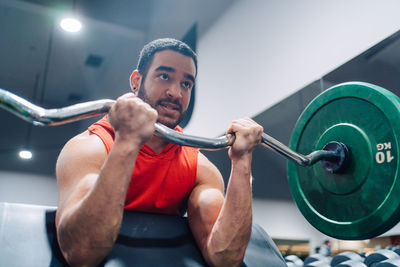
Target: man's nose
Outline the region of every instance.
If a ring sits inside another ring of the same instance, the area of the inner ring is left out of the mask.
[[[181,89],[179,84],[173,84],[168,87],[167,92],[168,97],[173,98],[181,98],[182,96]]]

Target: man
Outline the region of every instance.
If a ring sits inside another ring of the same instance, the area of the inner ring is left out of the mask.
[[[227,132],[236,134],[236,140],[228,152],[232,162],[232,170],[225,197],[223,180],[217,168],[202,154],[197,149],[170,144],[154,134],[154,125],[156,121],[180,131],[178,124],[188,107],[191,93],[197,72],[197,61],[195,53],[184,43],[171,39],[159,39],[148,44],[142,50],[137,68],[130,77],[130,84],[133,92],[119,97],[106,118],[89,127],[89,130],[71,139],[65,146],[60,154],[56,167],[59,190],[59,203],[56,218],[57,234],[61,250],[68,263],[74,266],[94,266],[100,263],[111,250],[119,232],[124,209],[171,214],[183,213],[183,207],[187,206],[189,225],[206,262],[211,266],[237,266],[242,262],[251,231],[252,215],[252,199],[250,178],[252,151],[260,142],[263,128],[248,118],[234,121]]]
[[[331,256],[331,249],[332,245],[330,240],[325,240],[322,246],[320,247],[319,252],[321,254],[325,256]]]

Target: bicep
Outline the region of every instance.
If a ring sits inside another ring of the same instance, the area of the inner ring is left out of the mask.
[[[191,230],[197,242],[202,249],[205,248],[207,240],[218,217],[220,211],[224,202],[224,185],[222,177],[218,170],[205,156],[199,153],[197,176],[197,183],[190,196],[188,204],[188,217]]]
[[[82,200],[91,189],[95,183],[100,172],[102,166],[107,156],[106,150],[101,140],[96,136],[86,132],[71,139],[63,148],[58,158],[56,166],[56,172],[59,196],[58,201],[58,208],[56,220],[57,226],[61,215],[74,207],[78,202]]]

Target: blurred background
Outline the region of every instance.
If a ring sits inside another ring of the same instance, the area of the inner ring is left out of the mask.
[[[207,137],[214,137],[223,134],[232,120],[245,116],[251,117],[264,126],[265,132],[288,145],[293,126],[306,105],[322,91],[338,83],[357,80],[377,84],[400,95],[400,20],[398,13],[400,2],[393,0],[371,1],[354,0],[350,1],[284,0],[279,1],[213,0],[146,0],[87,1],[80,0],[0,0],[0,88],[10,91],[44,108],[57,108],[81,102],[106,98],[114,99],[130,90],[128,80],[131,71],[135,69],[139,51],[146,43],[156,38],[171,37],[184,40],[198,53],[199,59],[197,83],[192,96],[192,104],[182,125],[187,133]],[[68,139],[85,130],[96,118],[50,128],[35,127],[0,109],[0,202],[26,203],[53,206],[57,205],[57,188],[54,169],[58,153]],[[255,153],[253,170],[254,186],[254,221],[262,226],[275,241],[284,255],[289,252],[308,253],[328,238],[313,228],[301,215],[292,199],[287,180],[285,159],[263,148],[258,148]],[[332,239],[334,251],[390,245],[400,231],[400,226],[396,226],[377,241],[344,242]],[[229,177],[230,165],[226,150],[205,153],[220,169],[225,178]],[[74,23],[61,26],[61,21],[68,17],[78,19],[82,27],[74,28]],[[29,149],[33,156],[29,159],[22,159],[18,153],[23,149]]]

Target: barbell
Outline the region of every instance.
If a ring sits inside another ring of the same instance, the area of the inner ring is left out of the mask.
[[[350,82],[333,86],[320,94],[308,105],[300,116],[294,128],[290,142],[290,148],[265,133],[262,134],[262,145],[288,158],[288,180],[294,200],[305,218],[321,232],[334,238],[351,240],[372,238],[389,230],[400,220],[400,186],[398,169],[400,126],[400,99],[388,90],[375,85],[359,82]],[[46,126],[59,125],[107,113],[116,101],[107,99],[82,103],[58,109],[43,109],[5,90],[0,89],[0,107],[35,125]],[[235,137],[231,134],[215,138],[207,138],[179,133],[159,123],[155,123],[156,134],[172,143],[206,149],[219,149],[228,147],[233,144]]]

